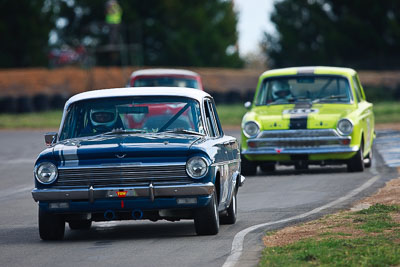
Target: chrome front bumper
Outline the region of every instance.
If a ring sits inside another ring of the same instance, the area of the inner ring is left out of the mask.
[[[39,189],[35,188],[32,192],[33,199],[36,201],[45,201],[76,200],[80,200],[92,202],[96,199],[114,198],[142,197],[149,197],[153,202],[155,197],[169,197],[190,196],[211,195],[215,189],[213,183],[209,182],[210,183],[196,183],[184,185],[158,186],[154,186],[151,184],[148,186],[126,187],[112,187],[92,188],[94,187],[77,189]]]
[[[342,136],[334,129],[302,129],[300,130],[279,130],[263,131],[255,138],[248,139],[247,144],[248,148],[246,150],[242,150],[242,154],[247,155],[267,155],[290,154],[316,154],[339,153],[349,153],[357,151],[360,147],[356,146],[348,146],[351,142],[351,136]]]
[[[325,147],[307,148],[269,148],[255,149],[251,149],[243,150],[241,153],[245,155],[268,155],[291,154],[319,154],[342,153],[348,153],[355,152],[358,150],[358,146],[354,146],[352,147],[329,147],[323,148]]]

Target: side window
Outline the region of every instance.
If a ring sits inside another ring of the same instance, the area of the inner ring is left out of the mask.
[[[206,126],[208,130],[211,137],[215,137],[216,135],[215,128],[214,130],[212,119],[213,121],[210,109],[209,103],[206,99],[206,101],[204,101],[205,113],[206,117],[205,122],[206,120]]]
[[[355,76],[357,84],[361,94],[361,98],[365,100],[366,100],[365,94],[363,89],[359,78],[358,75]]]
[[[267,94],[266,96],[267,90],[267,84],[270,84],[266,81],[268,80],[264,80],[261,85],[259,90],[258,93],[256,100],[256,105],[264,105],[266,104]]]
[[[360,88],[357,80],[355,76],[353,76],[353,83],[356,95],[356,98],[358,103],[361,102],[362,96]]]
[[[216,138],[221,136],[220,131],[220,129],[218,125],[217,120],[215,116],[215,111],[212,103],[209,99],[207,102],[208,104],[211,117],[212,121],[212,126],[214,130]]]
[[[221,124],[219,118],[216,107],[214,100],[212,100],[211,103],[213,109],[213,113],[215,118],[216,124],[217,127],[219,132],[219,136],[223,136],[224,135]]]

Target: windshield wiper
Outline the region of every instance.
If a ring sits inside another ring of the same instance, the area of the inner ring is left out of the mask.
[[[121,134],[125,134],[138,133],[142,133],[146,132],[145,130],[137,129],[131,129],[127,130],[121,129],[113,129],[112,131],[106,132],[101,135],[106,135]]]
[[[157,133],[172,133],[183,134],[187,134],[198,135],[203,136],[205,135],[198,132],[182,129],[178,129],[176,130],[171,130],[159,132]]]
[[[347,95],[343,95],[343,94],[341,95],[331,95],[327,96],[317,99],[313,100],[312,103],[312,104],[317,103],[321,101],[333,99],[347,98]]]

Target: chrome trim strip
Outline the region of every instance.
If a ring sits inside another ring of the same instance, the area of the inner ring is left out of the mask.
[[[215,189],[213,183],[209,182],[210,183],[197,183],[185,185],[157,186],[153,186],[154,197],[167,197],[188,196],[211,195]],[[35,201],[52,201],[75,200],[89,201],[89,188],[81,189],[38,189],[36,188],[32,190],[32,195]],[[149,186],[127,187],[121,187],[93,188],[93,199],[108,198],[118,198],[116,191],[127,191],[126,197],[151,197],[150,188],[150,184]]]
[[[211,164],[210,166],[214,167],[217,166],[229,164],[234,163],[239,163],[242,161],[239,159],[235,159],[233,160],[226,161],[220,162],[216,162]]]
[[[150,199],[153,203],[154,202],[155,196],[154,191],[154,187],[152,183],[150,183],[149,187],[149,191]]]
[[[89,202],[92,203],[94,202],[94,190],[93,186],[90,186],[89,191]]]
[[[90,168],[97,169],[109,168],[118,167],[143,167],[143,168],[148,167],[152,167],[179,166],[185,166],[187,162],[176,162],[156,163],[144,163],[138,162],[137,164],[127,163],[116,163],[110,164],[92,165],[66,166],[68,167],[61,166],[57,168],[61,170],[67,169],[65,170],[80,169],[92,169]]]
[[[279,148],[279,153],[273,148],[252,149],[252,150],[248,149],[242,151],[242,154],[247,155],[268,155],[291,154],[320,154],[343,153],[349,153],[358,151],[359,147],[358,146],[348,147],[334,146],[336,147],[325,147],[303,148]]]

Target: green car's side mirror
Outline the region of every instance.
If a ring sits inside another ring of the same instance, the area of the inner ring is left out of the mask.
[[[252,104],[250,101],[248,101],[244,103],[244,107],[247,109],[251,109],[250,108]]]

